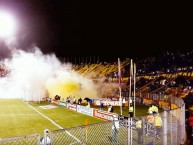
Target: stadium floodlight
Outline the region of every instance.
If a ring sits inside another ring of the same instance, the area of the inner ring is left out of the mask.
[[[5,11],[0,11],[0,38],[7,38],[13,36],[16,30],[16,21],[15,21],[13,16],[9,13]]]
[[[16,31],[16,21],[15,21],[13,16],[9,13],[6,11],[0,11],[0,50],[1,51],[2,51],[1,48],[2,50],[1,46],[1,42],[4,40],[2,39],[8,39],[14,36],[14,34]],[[1,52],[0,53],[0,60],[2,56]]]

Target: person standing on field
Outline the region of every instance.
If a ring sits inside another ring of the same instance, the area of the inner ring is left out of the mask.
[[[139,117],[136,123],[136,130],[138,134],[138,144],[143,144],[143,122],[141,117]]]
[[[129,117],[133,117],[133,113],[134,109],[133,104],[130,104],[129,109]]]
[[[46,129],[44,131],[44,138],[43,136],[40,140],[40,145],[51,145],[51,141],[49,135],[49,131],[50,130]]]
[[[115,143],[118,143],[118,139],[119,127],[119,123],[118,116],[117,115],[113,115],[113,119],[112,132],[112,140],[111,141]]]
[[[161,139],[162,129],[162,120],[159,114],[160,113],[156,113],[154,116],[154,124],[156,131],[156,137],[157,139]]]
[[[100,102],[100,110],[103,110],[103,103],[101,99]]]

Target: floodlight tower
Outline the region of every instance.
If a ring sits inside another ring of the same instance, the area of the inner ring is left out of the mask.
[[[13,16],[9,13],[5,11],[0,11],[0,50],[1,52],[2,50],[2,41],[11,37],[15,34],[16,30],[16,21],[15,21]],[[2,54],[0,51],[0,60],[2,56]]]

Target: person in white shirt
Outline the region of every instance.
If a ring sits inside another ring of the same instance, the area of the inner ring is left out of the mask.
[[[111,107],[112,107],[109,103],[108,108],[108,112],[111,112]]]
[[[122,103],[123,105],[121,106],[125,107],[125,103],[126,103],[125,97],[124,96]]]
[[[40,145],[51,145],[51,141],[49,135],[49,131],[50,130],[46,129],[44,131],[44,138],[43,136],[40,140]]]
[[[118,143],[118,138],[119,126],[120,128],[119,124],[118,115],[113,115],[113,119],[112,132],[112,142]]]

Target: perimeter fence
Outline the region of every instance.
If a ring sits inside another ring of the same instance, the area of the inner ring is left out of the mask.
[[[155,104],[164,110],[158,114],[162,120],[162,127],[159,129],[152,124],[147,121],[147,116],[127,117],[118,115],[118,120],[114,120],[113,116],[109,117],[107,122],[95,124],[81,126],[72,128],[50,131],[49,134],[45,134],[43,140],[41,139],[39,135],[31,135],[27,136],[4,139],[0,139],[0,145],[10,144],[19,145],[66,145],[112,145],[116,144],[123,145],[175,145],[180,145],[185,144],[186,140],[185,121],[185,105],[182,99],[170,96],[161,95],[155,94],[145,94],[137,93],[135,97],[137,103],[142,103],[146,105]],[[136,122],[140,120],[142,121],[142,125],[140,129],[136,127]],[[120,125],[114,130],[116,122]]]

